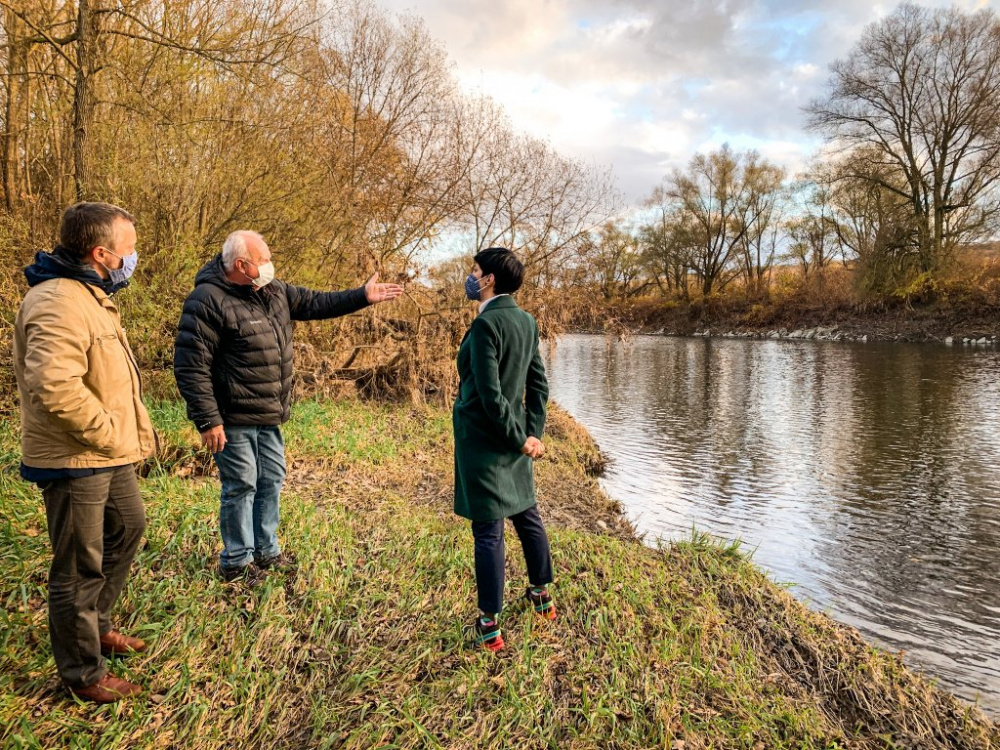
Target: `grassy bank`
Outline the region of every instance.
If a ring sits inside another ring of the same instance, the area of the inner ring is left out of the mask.
[[[0,426],[0,556],[0,740],[4,747],[329,747],[748,748],[986,748],[1000,746],[1000,730],[979,713],[905,670],[897,657],[870,648],[853,632],[797,604],[736,551],[697,540],[658,551],[638,545],[592,477],[601,460],[584,433],[562,414],[554,414],[550,453],[538,466],[540,503],[550,521],[560,620],[548,625],[514,605],[502,616],[509,647],[499,658],[463,647],[462,625],[474,616],[471,534],[449,511],[451,471],[450,421],[445,411],[347,402],[300,403],[286,433],[292,473],[283,504],[282,541],[301,558],[298,575],[272,578],[253,596],[223,585],[211,574],[217,549],[217,487],[176,404],[161,404],[154,413],[166,445],[142,486],[149,517],[147,539],[124,595],[119,621],[124,630],[151,640],[151,651],[115,667],[148,687],[141,699],[102,708],[70,702],[55,677],[45,625],[46,535],[38,491],[16,480],[17,447],[12,425]],[[509,597],[513,602],[524,577],[515,539],[509,539]]]

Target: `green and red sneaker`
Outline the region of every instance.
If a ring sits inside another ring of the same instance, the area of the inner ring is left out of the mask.
[[[535,612],[547,620],[555,620],[557,616],[556,609],[552,598],[545,587],[527,587],[525,597],[533,607]]]
[[[475,644],[495,653],[503,649],[505,645],[500,628],[495,617],[481,616],[475,620],[473,628]]]

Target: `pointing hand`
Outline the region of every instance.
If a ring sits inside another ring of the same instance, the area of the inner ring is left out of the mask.
[[[366,283],[364,288],[367,301],[372,304],[393,300],[397,298],[403,294],[403,287],[397,284],[383,283],[378,283],[378,278],[379,274],[375,272]]]

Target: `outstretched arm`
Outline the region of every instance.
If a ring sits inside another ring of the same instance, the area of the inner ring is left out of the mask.
[[[285,287],[291,318],[304,321],[333,318],[352,313],[369,305],[395,299],[403,293],[403,287],[396,284],[382,284],[377,282],[378,274],[374,274],[364,286],[344,291],[321,292],[291,285]]]

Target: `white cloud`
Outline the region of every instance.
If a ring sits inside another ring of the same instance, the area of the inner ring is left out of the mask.
[[[822,92],[830,62],[848,52],[865,26],[892,11],[896,3],[872,3],[868,0],[833,0],[820,6],[812,0],[695,0],[665,3],[661,0],[381,0],[389,11],[409,10],[424,18],[432,35],[440,39],[456,63],[462,84],[486,92],[504,106],[516,127],[548,140],[569,156],[612,162],[621,187],[632,201],[640,201],[672,166],[683,166],[695,152],[723,143],[748,144],[792,171],[799,169],[819,142],[804,131],[801,108]],[[997,7],[1000,1],[960,0],[961,8]],[[934,5],[949,6],[948,0],[937,0]]]
[[[622,117],[619,102],[603,88],[588,83],[571,88],[559,84],[538,73],[525,73],[493,71],[483,71],[479,74],[461,77],[460,81],[470,90],[480,90],[503,103],[509,116],[522,129],[537,137],[552,141],[557,148],[569,146],[576,154],[585,154],[590,147],[615,128]]]

